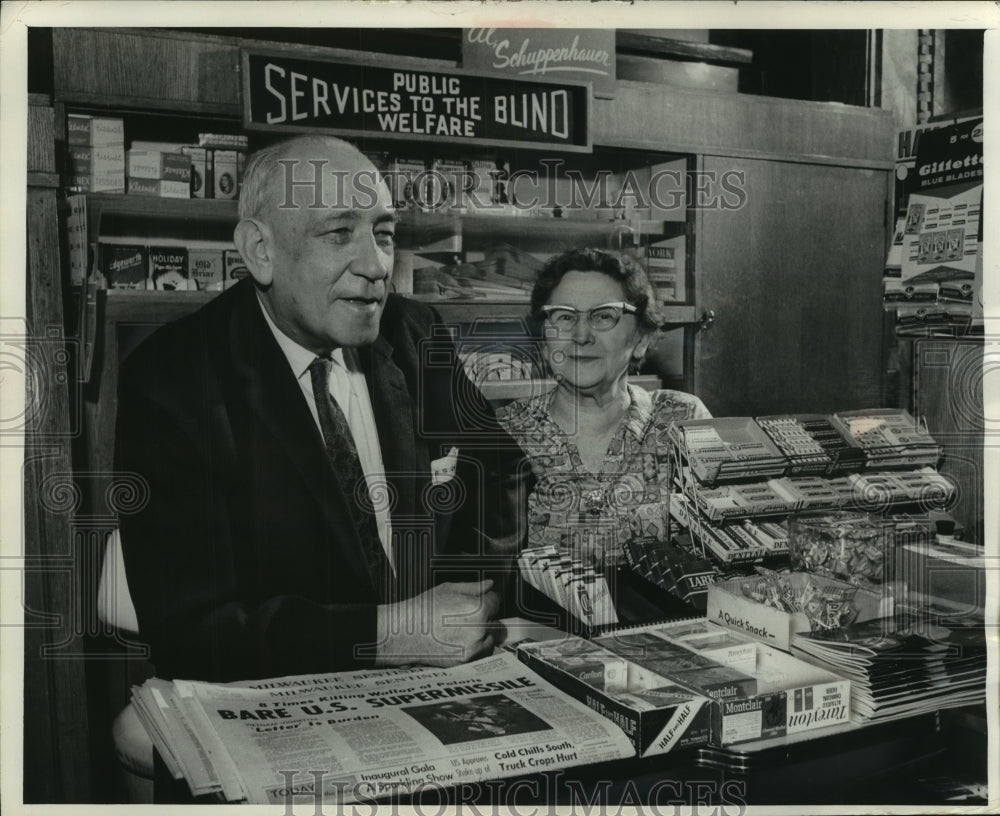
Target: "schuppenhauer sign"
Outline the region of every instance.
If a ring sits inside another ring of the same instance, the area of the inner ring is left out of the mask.
[[[350,137],[378,137],[542,148],[557,147],[563,151],[590,151],[588,85],[541,79],[529,81],[451,71],[311,59],[283,54],[244,51],[244,126],[249,129],[291,132],[320,131]]]
[[[595,96],[608,97],[614,96],[616,77],[615,50],[615,31],[611,29],[512,29],[472,28],[463,31],[462,50],[463,67],[477,71],[523,78],[553,77],[561,80],[591,81]]]

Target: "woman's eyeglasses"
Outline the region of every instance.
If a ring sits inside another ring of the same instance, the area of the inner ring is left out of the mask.
[[[586,314],[589,325],[596,331],[606,331],[615,327],[624,313],[637,314],[637,306],[624,302],[610,302],[593,307],[585,312],[568,306],[554,305],[544,305],[541,309],[547,323],[558,332],[563,333],[571,332],[577,325],[580,315]]]

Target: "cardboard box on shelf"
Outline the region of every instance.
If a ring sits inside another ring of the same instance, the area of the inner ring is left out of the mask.
[[[238,165],[237,150],[213,150],[213,197],[217,199],[235,199],[238,195]]]
[[[171,291],[186,291],[195,288],[190,278],[188,250],[184,247],[170,246],[151,246],[149,250],[149,288],[154,290]]]
[[[70,175],[67,180],[67,190],[72,192],[85,193],[102,193],[123,194],[125,190],[125,179],[124,170],[98,174],[88,173]]]
[[[235,249],[232,249],[224,251],[224,269],[223,288],[229,288],[240,280],[249,276],[249,270],[246,265],[239,252]]]
[[[128,178],[126,190],[128,195],[144,196],[166,198],[177,198],[186,199],[190,197],[190,184],[186,181],[175,181],[171,180],[139,178]]]
[[[67,115],[67,143],[71,145],[101,147],[109,147],[113,146],[124,147],[124,123],[123,119],[104,117],[94,117],[86,115],[71,114]]]
[[[178,181],[189,183],[191,178],[191,158],[183,153],[172,153],[149,150],[137,150],[133,148],[127,152],[127,175],[131,178]]]
[[[756,679],[758,683],[757,694],[741,699],[718,700],[712,705],[710,742],[723,747],[847,723],[850,719],[851,684],[849,680],[762,644],[758,644]]]
[[[98,243],[98,269],[104,277],[109,289],[146,289],[148,277],[148,252],[145,246],[133,244],[116,244]]]
[[[122,146],[98,147],[70,145],[68,149],[68,169],[72,175],[88,175],[93,176],[124,175],[125,167],[125,152]]]
[[[189,264],[192,287],[200,291],[217,291],[223,289],[224,273],[224,255],[222,249],[202,249],[190,248],[189,253]]]
[[[743,585],[748,582],[755,582],[763,579],[751,576],[736,578],[710,585],[708,589],[707,620],[742,633],[787,652],[797,632],[810,632],[809,618],[802,612],[789,613],[755,601],[743,594]],[[821,587],[857,589],[853,602],[858,610],[857,622],[893,615],[894,597],[889,586],[878,592],[832,579],[800,572],[782,574],[795,591],[801,592],[809,581]]]

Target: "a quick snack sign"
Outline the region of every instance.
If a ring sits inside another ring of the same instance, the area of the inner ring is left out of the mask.
[[[528,81],[436,70],[307,59],[300,56],[243,51],[243,98],[244,126],[249,129],[291,132],[323,132],[339,135],[529,147],[557,147],[563,151],[589,152],[591,148],[589,128],[590,85],[539,80]]]

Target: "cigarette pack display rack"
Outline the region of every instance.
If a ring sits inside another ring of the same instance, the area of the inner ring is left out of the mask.
[[[671,428],[670,441],[676,492],[670,496],[670,518],[689,530],[695,551],[731,568],[773,559],[783,561],[789,553],[787,517],[806,512],[852,509],[878,515],[911,511],[922,513],[947,507],[956,487],[934,469],[942,451],[933,438],[905,411],[892,409],[841,412],[831,416],[811,415],[770,416],[758,418],[734,417],[678,422]]]

